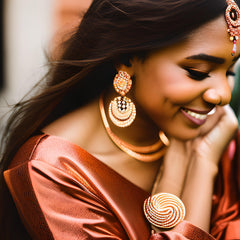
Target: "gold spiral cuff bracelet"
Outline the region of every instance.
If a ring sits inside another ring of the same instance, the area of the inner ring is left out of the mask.
[[[160,193],[155,195],[151,196],[145,200],[143,209],[146,217],[149,222],[153,225],[160,228],[172,228],[182,221],[184,219],[185,215],[185,207],[182,201],[176,196],[172,194],[168,193]]]

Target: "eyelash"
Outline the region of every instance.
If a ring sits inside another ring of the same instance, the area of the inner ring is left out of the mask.
[[[226,72],[226,76],[231,76],[235,77],[237,75],[232,71],[229,70]]]
[[[206,78],[210,77],[209,73],[203,72],[196,70],[195,70],[191,68],[185,68],[187,67],[183,68],[188,72],[188,76],[193,79],[199,81],[204,80]],[[235,77],[236,76],[235,72],[229,70],[226,72],[226,76],[231,76]]]
[[[188,76],[193,79],[199,81],[204,80],[206,78],[210,77],[209,73],[203,72],[189,68],[183,68],[188,72]]]

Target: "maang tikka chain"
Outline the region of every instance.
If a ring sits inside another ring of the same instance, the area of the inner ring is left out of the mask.
[[[240,33],[240,11],[238,6],[235,2],[234,0],[226,0],[226,1],[228,5],[226,9],[225,16],[228,27],[228,32],[230,36],[230,39],[233,43],[232,55],[235,55],[237,48],[236,44],[238,39],[239,39]]]
[[[125,96],[129,91],[130,90],[132,85],[132,81],[130,76],[127,72],[123,71],[119,71],[116,75],[113,82],[114,87],[116,92],[120,94],[121,95],[117,97],[112,100],[109,106],[109,115],[111,120],[116,126],[121,127],[127,127],[131,125],[135,119],[136,115],[136,108],[134,104],[130,99]]]

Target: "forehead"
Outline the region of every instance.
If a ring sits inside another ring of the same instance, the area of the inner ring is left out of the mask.
[[[240,53],[240,38],[237,42],[237,50],[235,56],[231,55],[233,47],[233,43],[230,39],[230,36],[227,31],[227,25],[224,14],[218,18],[203,25],[188,35],[187,39],[179,43],[175,44],[163,49],[153,52],[150,56],[149,60],[155,60],[164,63],[173,61],[174,62],[180,62],[184,59],[186,59],[191,56],[202,54],[224,59],[225,66],[232,65],[234,59],[234,63],[237,55],[238,57]]]
[[[224,15],[200,27],[190,34],[185,44],[186,49],[188,49],[196,53],[202,52],[213,56],[217,56],[223,58],[227,60],[232,60],[234,57],[231,55],[233,46],[233,42],[229,40],[230,36],[227,31],[227,24]],[[240,41],[237,41],[237,51],[235,55],[238,56],[240,52]]]

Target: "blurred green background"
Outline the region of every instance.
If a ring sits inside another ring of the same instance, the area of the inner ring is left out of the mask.
[[[232,98],[230,104],[233,109],[235,113],[238,118],[239,127],[240,129],[240,66],[238,63],[238,66],[236,70],[235,82],[234,87],[232,94]]]

